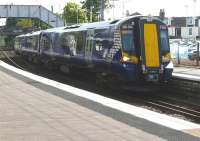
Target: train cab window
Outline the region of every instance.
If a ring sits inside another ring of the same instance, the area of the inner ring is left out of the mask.
[[[163,53],[169,52],[170,51],[168,39],[168,35],[167,30],[161,30],[160,33],[160,37],[161,49]]]
[[[135,52],[135,48],[134,37],[133,25],[126,24],[122,26],[121,31],[121,37],[123,50],[124,52],[133,53]]]

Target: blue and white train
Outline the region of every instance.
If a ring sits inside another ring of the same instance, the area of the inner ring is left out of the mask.
[[[17,36],[15,42],[15,51],[19,54],[27,57],[29,61],[39,62],[52,68],[59,68],[63,71],[67,71],[71,69],[69,68],[85,69],[89,72],[93,72],[99,76],[105,80],[112,80],[116,82],[124,82],[132,85],[137,84],[142,84],[145,82],[168,82],[172,76],[173,69],[173,65],[171,60],[167,25],[157,18],[153,17],[139,16],[131,16],[122,19],[113,21],[92,23],[49,29],[28,34]]]

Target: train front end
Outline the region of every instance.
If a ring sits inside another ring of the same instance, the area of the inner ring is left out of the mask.
[[[128,74],[130,74],[127,79],[131,79],[135,81],[146,82],[168,82],[172,76],[173,68],[173,64],[171,60],[170,49],[169,45],[168,30],[167,26],[163,22],[156,18],[150,17],[141,17],[137,18],[131,19],[123,23],[120,28],[121,32],[122,51],[121,62],[126,69]],[[133,74],[134,71],[134,76]]]

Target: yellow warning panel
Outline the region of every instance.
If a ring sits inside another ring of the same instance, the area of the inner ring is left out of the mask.
[[[192,129],[184,130],[184,132],[185,132],[192,135],[200,138],[200,128],[196,128],[198,129]]]
[[[158,67],[160,66],[159,55],[158,40],[158,36],[157,31],[156,24],[144,24],[144,46],[145,50],[146,66],[149,67]]]

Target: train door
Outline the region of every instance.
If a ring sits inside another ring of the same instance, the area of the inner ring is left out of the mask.
[[[88,64],[91,65],[92,63],[92,53],[94,41],[93,39],[94,37],[94,29],[90,29],[87,31],[87,35],[86,38],[87,36],[86,40],[85,53],[85,58]]]
[[[140,21],[141,45],[141,52],[142,68],[144,73],[148,73],[155,74],[159,72],[161,68],[161,55],[159,45],[160,47],[159,38],[159,32],[158,23],[154,21],[150,19],[143,19]]]

